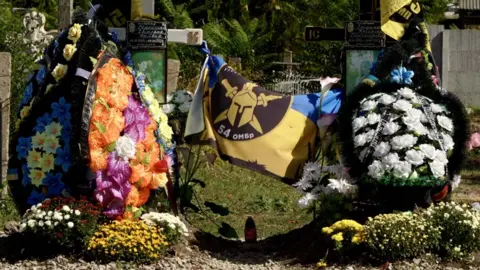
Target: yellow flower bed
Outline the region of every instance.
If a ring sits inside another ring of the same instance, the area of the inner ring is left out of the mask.
[[[355,221],[346,219],[338,221],[331,226],[322,228],[322,233],[327,235],[331,235],[331,239],[337,242],[341,242],[345,240],[345,235],[350,235],[352,236],[350,240],[352,243],[357,244],[361,243],[363,241],[362,235],[364,229],[362,225]]]
[[[110,224],[102,225],[89,241],[88,248],[97,259],[112,261],[119,260],[144,262],[153,261],[159,259],[167,248],[168,244],[165,240],[165,236],[155,227],[151,227],[141,221],[123,220],[125,221],[114,221]]]

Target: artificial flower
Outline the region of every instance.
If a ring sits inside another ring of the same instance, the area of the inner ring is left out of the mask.
[[[175,108],[175,105],[173,104],[166,104],[162,106],[162,109],[165,114],[169,114],[173,112]]]
[[[469,141],[468,142],[468,150],[471,150],[480,147],[480,133],[476,132],[472,134]]]
[[[190,110],[191,104],[191,102],[185,102],[181,104],[178,108],[181,113],[186,113]]]
[[[21,109],[20,114],[20,118],[22,119],[28,117],[30,114],[31,108],[31,104],[30,106],[26,106]]]
[[[364,102],[361,106],[361,110],[364,111],[370,111],[376,108],[377,107],[377,103],[376,101],[368,100]]]
[[[382,94],[382,95],[378,101],[380,103],[384,105],[389,105],[395,101],[396,101],[396,97],[395,99],[393,96],[386,94]]]
[[[345,179],[339,179],[341,180],[333,179],[328,179],[329,183],[326,187],[337,192],[341,194],[346,195],[354,194],[357,190],[357,186],[350,183]]]
[[[306,193],[304,196],[299,199],[298,204],[300,207],[301,208],[307,208],[313,201],[317,200],[317,196],[310,193]]]
[[[411,164],[417,166],[421,165],[425,162],[424,161],[425,156],[422,151],[419,151],[411,149],[412,150],[408,150],[405,155],[405,160]]]
[[[448,160],[446,152],[440,150],[436,150],[435,152],[435,156],[434,160],[439,162],[445,165],[448,164]]]
[[[400,150],[406,148],[410,148],[414,146],[417,143],[418,139],[410,134],[403,134],[405,135],[393,137],[390,142],[393,150]]]
[[[440,126],[448,131],[452,132],[453,130],[453,123],[451,119],[445,116],[441,115],[440,115],[438,116],[437,117],[437,121]]]
[[[150,194],[150,189],[146,187],[144,188],[139,189],[139,198],[138,203],[136,207],[139,207],[144,205],[148,201]]]
[[[387,123],[386,123],[382,131],[382,134],[385,135],[392,135],[397,132],[400,128],[400,127],[401,126],[396,123],[391,121]]]
[[[47,195],[42,192],[40,192],[35,189],[33,189],[29,196],[27,200],[27,203],[30,205],[34,205],[39,203],[45,200]],[[33,223],[33,225],[32,228],[34,225]]]
[[[393,174],[395,177],[402,178],[408,178],[412,171],[411,165],[409,162],[405,161],[399,161],[393,168]]]
[[[431,105],[430,103],[430,108],[433,113],[438,114],[443,112],[445,110],[442,108],[443,107],[437,104],[433,103]]]
[[[100,171],[106,169],[107,165],[107,161],[108,153],[103,149],[98,149],[92,148],[94,149],[90,149],[90,168],[94,171]]]
[[[61,195],[63,190],[66,188],[65,184],[61,181],[62,177],[62,173],[51,174],[53,173],[48,173],[45,178],[42,185],[46,185],[48,190],[48,196],[51,197],[59,196]]]
[[[179,90],[175,92],[173,96],[173,102],[179,104],[181,104],[187,101],[188,101],[188,92],[184,90]]]
[[[376,157],[382,157],[389,153],[391,148],[390,144],[387,142],[380,142],[375,148],[373,155]]]
[[[66,44],[63,50],[63,58],[64,56],[65,60],[70,61],[73,56],[76,52],[77,50],[76,46],[71,44]]]
[[[22,184],[23,186],[27,186],[31,183],[31,179],[29,177],[30,172],[27,164],[24,163],[22,166]]]
[[[71,116],[70,112],[71,104],[67,103],[64,97],[61,97],[58,102],[54,102],[51,104],[52,112],[52,116],[53,118],[57,118],[59,120],[60,124],[64,125],[65,121],[70,120]]]
[[[456,189],[459,185],[461,182],[461,175],[454,175],[454,176],[451,182],[452,190]]]
[[[392,70],[391,74],[390,72],[390,77],[391,81],[396,83],[399,84],[405,84],[409,85],[412,84],[412,79],[414,75],[414,72],[406,69],[405,67],[400,67],[400,68]]]
[[[161,124],[160,122],[159,128],[160,134],[163,139],[167,141],[171,141],[173,133],[173,131],[171,127],[166,122],[162,122]]]
[[[129,159],[134,159],[136,151],[135,146],[135,141],[131,138],[129,136],[125,135],[126,136],[121,136],[116,142],[115,146],[115,150],[119,157],[120,157],[127,161]]]
[[[421,144],[419,147],[420,151],[422,151],[422,152],[425,156],[426,157],[432,160],[435,158],[436,154],[436,150],[434,146],[430,144]]]
[[[32,147],[35,149],[42,149],[45,147],[46,139],[46,134],[44,133],[39,133],[37,132],[32,138]]]
[[[50,123],[49,125],[45,127],[45,131],[46,135],[51,135],[57,137],[61,136],[62,126],[58,123],[54,121],[55,122]]]
[[[361,116],[362,117],[358,117],[353,120],[353,128],[354,132],[355,132],[362,128],[366,126],[367,122],[367,119],[365,117]]]
[[[159,102],[152,102],[148,107],[149,111],[156,122],[160,121],[160,116],[161,118],[162,111],[158,103]]]
[[[150,87],[146,86],[145,88],[146,89],[141,92],[141,96],[143,99],[147,104],[151,104],[152,102],[155,98],[155,96]]]
[[[54,155],[52,154],[44,154],[43,153],[41,162],[40,167],[41,170],[46,173],[54,169],[55,161]]]
[[[68,69],[68,65],[58,64],[57,65],[52,72],[52,75],[57,82],[61,80],[67,73]]]
[[[382,117],[378,114],[374,113],[370,113],[367,117],[367,121],[369,125],[373,125],[379,122],[380,122],[381,118]]]
[[[409,130],[413,131],[416,136],[421,136],[426,135],[430,132],[429,131],[422,123],[418,123],[418,124],[413,126],[409,126],[408,129]]]
[[[33,168],[30,172],[29,177],[31,179],[31,183],[36,186],[39,187],[40,187],[41,184],[42,186],[42,182],[46,175],[45,174],[42,170],[34,169]]]
[[[71,27],[70,28],[68,32],[68,39],[73,41],[75,44],[80,38],[82,33],[81,26],[81,25],[76,23]]]
[[[354,145],[355,147],[359,147],[365,145],[367,142],[367,138],[366,133],[361,133],[363,134],[356,135],[354,138]]]
[[[69,147],[67,146],[63,147],[65,148],[58,148],[56,153],[55,164],[55,165],[60,166],[61,166],[63,171],[66,172],[68,172],[69,168],[71,167],[72,163]]]
[[[138,205],[140,194],[139,196],[139,191],[135,185],[131,186],[131,189],[126,200],[126,205],[133,206],[134,206]]]
[[[402,99],[400,99],[393,103],[393,107],[395,110],[407,112],[413,108],[412,103],[406,100]]]
[[[125,123],[124,134],[129,136],[131,138],[136,142],[145,139],[145,131],[146,127],[150,124],[150,118],[147,109],[143,107],[139,101],[134,98],[135,97],[130,96],[129,99],[128,106],[124,112],[125,119]]]
[[[19,137],[18,142],[16,146],[17,158],[20,159],[26,158],[28,153],[32,147],[32,138],[30,137]]]
[[[429,163],[430,170],[435,177],[442,178],[444,175],[445,177],[445,164],[437,160],[435,160]]]
[[[368,175],[375,179],[379,179],[383,177],[385,173],[385,169],[383,163],[377,160],[374,160],[368,167]]]
[[[42,153],[35,150],[32,150],[28,152],[27,161],[28,167],[31,168],[38,168],[41,166],[42,160]]]
[[[52,135],[48,135],[46,136],[45,137],[45,144],[44,142],[43,148],[46,153],[52,154],[56,153],[56,152],[60,145],[59,142],[58,138]]]
[[[415,94],[412,89],[405,87],[403,88],[402,88],[397,91],[402,97],[407,99],[411,99],[415,97]]]
[[[168,181],[168,178],[166,173],[153,173],[149,188],[152,189],[157,189],[163,187],[165,187]]]
[[[446,150],[450,150],[453,149],[455,144],[452,137],[450,135],[443,133],[441,133],[441,138],[444,146]]]
[[[52,117],[47,112],[40,117],[38,119],[37,117],[36,124],[33,130],[36,132],[43,132],[45,131],[45,127],[49,125],[52,121]]]

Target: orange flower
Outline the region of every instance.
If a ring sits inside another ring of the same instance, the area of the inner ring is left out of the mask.
[[[157,131],[158,126],[156,121],[151,117],[150,118],[150,123],[147,127],[146,129],[147,133],[151,133],[153,136],[153,133],[156,129]]]
[[[139,194],[138,205],[135,207],[139,207],[143,205],[148,201],[150,194],[150,189],[148,188],[144,188],[139,190]]]
[[[137,206],[139,202],[139,197],[140,195],[138,190],[137,187],[133,186],[132,186],[130,191],[128,195],[126,200],[126,204],[130,206]]]
[[[134,215],[133,214],[131,211],[125,211],[122,216],[122,219],[125,220],[133,220]]]
[[[104,148],[106,144],[102,134],[101,135],[100,131],[92,129],[89,134],[88,138],[89,146],[90,149],[97,149]]]
[[[94,103],[93,108],[91,120],[91,122],[99,122],[103,124],[104,124],[108,123],[106,121],[108,115],[108,111],[107,107],[99,101],[97,99]]]
[[[112,108],[109,113],[109,120],[106,126],[105,127],[106,132],[102,134],[105,140],[107,145],[114,142],[118,140],[123,129],[125,124],[125,120],[123,116],[122,112],[115,108]]]
[[[95,172],[101,170],[103,170],[107,168],[107,159],[108,153],[106,152],[101,148],[91,148],[90,151],[90,168]]]
[[[149,188],[152,189],[157,189],[161,187],[164,187],[168,181],[168,178],[166,173],[154,173]]]
[[[136,165],[130,166],[132,171],[129,181],[131,184],[135,184],[136,183],[144,176],[145,172],[145,168],[142,164],[138,164]]]
[[[139,188],[147,188],[150,184],[152,181],[152,177],[153,175],[151,171],[145,170],[145,172],[143,176],[138,183]]]

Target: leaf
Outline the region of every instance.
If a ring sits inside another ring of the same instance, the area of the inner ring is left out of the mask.
[[[97,60],[96,58],[92,57],[90,57],[90,60],[94,66],[96,65],[98,61]]]
[[[207,187],[206,186],[206,183],[204,181],[197,179],[193,179],[189,182],[198,184],[203,188]]]
[[[228,208],[225,207],[212,202],[211,202],[208,201],[203,204],[210,209],[213,213],[223,216],[227,216],[230,213]]]
[[[107,103],[103,98],[99,98],[98,101],[100,104],[104,106],[107,110],[108,112],[110,109],[110,107]]]
[[[218,229],[219,234],[227,238],[234,238],[238,239],[238,235],[235,229],[228,224],[224,222],[221,223],[221,225],[223,226]]]
[[[110,153],[114,151],[116,146],[116,142],[111,142],[113,143],[108,144],[105,149]]]
[[[134,214],[134,219],[139,219],[141,217],[142,213],[142,211],[141,210],[137,210]]]
[[[100,132],[100,133],[104,134],[106,131],[106,127],[102,124],[98,122],[94,122],[94,124]]]

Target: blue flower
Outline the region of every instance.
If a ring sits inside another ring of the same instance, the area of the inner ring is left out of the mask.
[[[62,124],[62,129],[61,136],[60,138],[64,145],[68,145],[70,141],[70,139],[72,135],[72,126],[70,122],[71,121],[67,121]]]
[[[409,85],[412,84],[412,79],[414,75],[414,72],[406,69],[405,67],[401,67],[398,69],[394,69],[391,73],[391,81],[396,83],[399,84],[405,84]]]
[[[29,178],[29,174],[30,172],[28,167],[26,163],[22,165],[22,184],[23,186],[27,186],[31,184],[31,179]]]
[[[62,173],[55,173],[57,174],[48,173],[42,184],[47,186],[48,194],[49,197],[59,196],[65,187],[65,184],[61,181],[62,177]]]
[[[22,99],[20,103],[20,105],[27,105],[30,101],[32,97],[33,89],[33,85],[31,82],[26,88],[23,95]]]
[[[44,114],[44,115],[37,119],[36,123],[37,123],[33,130],[36,132],[40,132],[40,133],[45,131],[45,127],[49,125],[52,121],[53,120],[51,116],[47,113]]]
[[[68,172],[69,168],[71,167],[72,163],[69,147],[68,145],[63,148],[58,148],[56,153],[55,164],[56,165],[61,165],[64,172]]]
[[[60,123],[60,124],[64,125],[64,122],[71,119],[70,109],[71,105],[70,104],[66,102],[64,97],[61,97],[58,103],[56,102],[52,103],[51,107],[53,111],[52,113],[52,117],[58,119]]]
[[[40,192],[36,191],[38,190],[33,190],[27,200],[27,203],[30,205],[34,205],[42,202],[46,199],[46,195],[44,193]]]
[[[47,67],[46,66],[42,66],[42,67],[37,73],[36,78],[36,82],[37,80],[38,85],[42,85],[44,81],[47,71]]]
[[[16,147],[17,157],[19,159],[26,158],[29,150],[31,150],[32,144],[32,138],[30,137],[21,137],[18,139],[18,143]]]

